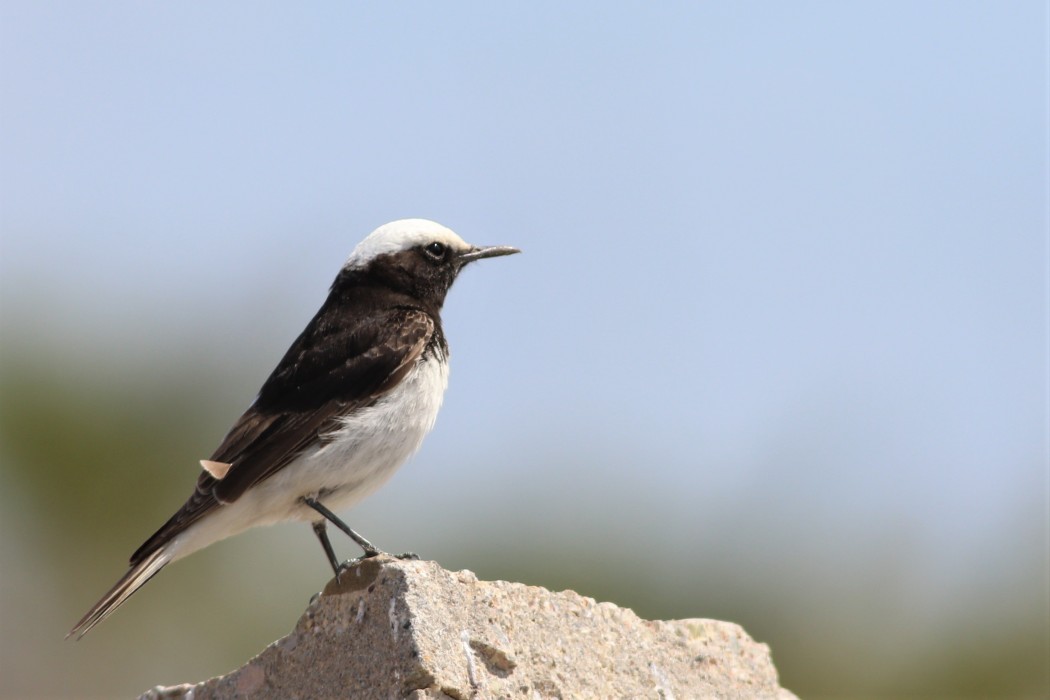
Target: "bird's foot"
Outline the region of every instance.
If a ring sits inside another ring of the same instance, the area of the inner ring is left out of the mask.
[[[341,584],[341,576],[368,557],[363,556],[358,558],[352,558],[338,564],[335,573],[335,580],[337,585]]]
[[[335,571],[335,581],[337,585],[342,582],[341,578],[343,574],[349,571],[366,559],[371,557],[365,553],[360,556],[356,556],[350,559],[347,559],[338,565]]]
[[[421,558],[414,552],[408,552],[396,555],[379,550],[375,550],[370,552],[366,552],[359,557],[349,559],[339,564],[336,573],[336,579],[338,583],[341,574],[368,559],[378,556],[383,556],[404,561],[417,561]]]

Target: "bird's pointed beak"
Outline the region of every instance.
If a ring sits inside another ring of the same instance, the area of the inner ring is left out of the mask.
[[[466,252],[458,256],[458,262],[462,265],[481,259],[515,254],[521,252],[519,249],[508,246],[501,246],[479,247],[475,246]]]

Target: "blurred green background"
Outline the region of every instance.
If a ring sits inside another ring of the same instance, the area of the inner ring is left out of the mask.
[[[605,4],[179,4],[11,2],[0,4],[0,684],[2,698],[127,698],[153,685],[201,680],[233,669],[288,630],[330,573],[311,531],[299,524],[254,531],[172,565],[81,643],[63,642],[65,632],[123,571],[127,556],[190,495],[197,470],[317,307],[345,255],[377,224],[411,215],[437,219],[476,244],[516,244],[526,255],[476,266],[456,283],[444,315],[453,354],[452,381],[438,425],[419,454],[380,492],[345,517],[387,551],[413,550],[449,568],[580,593],[630,607],[646,618],[708,617],[736,621],[771,648],[784,685],[805,698],[1038,698],[1050,693],[1047,525],[1047,189],[1047,3],[669,3],[612,7]]]

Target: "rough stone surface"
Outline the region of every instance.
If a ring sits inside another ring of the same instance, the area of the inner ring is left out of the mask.
[[[795,696],[780,687],[767,645],[754,642],[738,624],[710,620],[644,621],[630,611],[567,591],[558,593],[517,583],[479,581],[471,571],[448,572],[433,562],[375,558],[358,563],[334,581],[311,603],[291,634],[274,643],[236,672],[198,684],[152,689],[141,698],[227,699],[356,698],[466,699],[471,698],[680,698],[771,698],[789,700]]]

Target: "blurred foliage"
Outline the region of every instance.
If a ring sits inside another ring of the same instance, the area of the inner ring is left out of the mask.
[[[67,356],[56,363],[37,353],[13,356],[6,348],[0,373],[0,430],[6,491],[3,496],[4,584],[0,601],[6,629],[41,626],[18,641],[5,634],[0,692],[5,697],[73,697],[130,695],[153,684],[196,680],[231,669],[287,630],[326,574],[309,535],[299,528],[288,533],[297,546],[287,547],[280,532],[251,533],[193,556],[150,584],[153,597],[106,622],[117,631],[94,635],[79,644],[61,643],[61,634],[119,573],[124,557],[190,493],[197,458],[206,453],[228,422],[215,407],[223,374],[198,360],[185,360],[186,378],[129,379],[113,368],[78,369]],[[1046,697],[1049,691],[1047,611],[1032,604],[1046,594],[1042,562],[1030,562],[1017,597],[987,607],[978,599],[958,608],[956,620],[919,636],[912,629],[888,630],[882,618],[894,591],[879,584],[877,552],[857,552],[873,561],[869,567],[848,567],[870,578],[845,577],[833,587],[802,586],[805,553],[754,552],[750,570],[768,573],[741,581],[733,554],[698,547],[650,546],[632,526],[633,512],[617,512],[583,530],[553,518],[542,525],[517,523],[445,536],[448,545],[430,553],[448,568],[470,568],[482,576],[566,589],[633,608],[644,618],[665,618],[702,615],[740,622],[754,637],[770,644],[784,685],[803,698],[923,698]],[[270,585],[277,575],[292,581],[287,587]],[[128,663],[124,669],[111,665],[116,657]]]
[[[132,380],[112,368],[75,369],[67,362],[47,363],[6,353],[0,379],[0,436],[15,485],[34,503],[33,512],[45,514],[51,530],[61,533],[80,532],[101,544],[120,540],[132,523],[155,522],[158,527],[165,520],[164,509],[177,506],[189,493],[196,475],[195,455],[205,456],[211,449],[206,434],[214,433],[215,411],[199,410],[200,398],[218,380],[205,369],[194,374],[194,382],[143,381],[141,372]],[[78,549],[89,556],[92,550]]]

